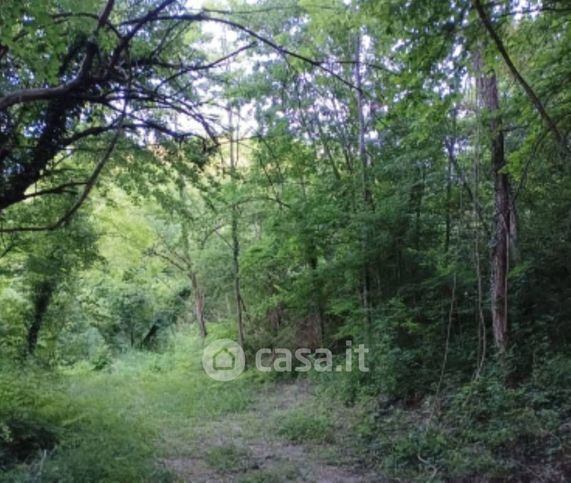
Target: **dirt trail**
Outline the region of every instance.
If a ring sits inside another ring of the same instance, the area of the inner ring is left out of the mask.
[[[301,481],[328,483],[345,482],[349,483],[383,481],[380,477],[361,470],[355,458],[336,437],[334,443],[313,443],[293,444],[277,434],[276,427],[281,419],[292,411],[302,411],[314,401],[311,388],[304,383],[270,385],[260,391],[250,408],[245,412],[230,414],[215,420],[201,422],[193,431],[196,438],[191,454],[182,454],[162,460],[166,467],[182,482],[266,482]],[[337,414],[337,419],[343,418],[343,414]]]

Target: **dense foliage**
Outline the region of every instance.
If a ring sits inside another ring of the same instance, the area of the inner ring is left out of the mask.
[[[195,9],[175,1],[31,1],[7,3],[0,12],[0,471],[15,481],[43,474],[45,481],[158,481],[169,476],[149,459],[152,449],[139,442],[156,436],[159,421],[140,423],[155,414],[166,419],[169,405],[183,415],[181,397],[214,399],[213,411],[226,412],[220,388],[200,377],[186,389],[181,346],[196,361],[204,338],[225,335],[237,339],[250,356],[259,348],[329,347],[341,358],[347,340],[368,346],[370,372],[312,374],[323,392],[359,409],[352,442],[366,454],[362,463],[390,477],[419,480],[474,477],[563,482],[570,472],[571,166],[571,10],[564,0],[496,1],[259,0]],[[286,417],[278,433],[292,441],[329,442],[335,431],[328,418],[297,411]],[[147,414],[138,407],[114,410],[98,392],[106,383],[118,388],[116,405],[126,404],[128,391],[146,391]],[[240,402],[257,379],[246,373],[247,382],[228,393]],[[105,465],[115,450],[134,460],[128,466]],[[131,372],[144,381],[141,389],[128,382]],[[93,449],[102,441],[110,442],[104,453]]]

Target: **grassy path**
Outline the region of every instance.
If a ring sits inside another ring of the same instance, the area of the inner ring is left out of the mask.
[[[193,337],[179,340],[177,346],[166,354],[128,353],[100,372],[81,365],[54,376],[39,370],[7,368],[0,379],[1,402],[9,426],[4,426],[4,446],[9,449],[25,443],[28,450],[22,457],[10,459],[0,470],[0,482],[84,483],[263,482],[303,481],[327,483],[381,481],[379,477],[365,472],[352,446],[351,429],[358,418],[354,411],[322,394],[314,395],[316,388],[303,381],[277,382],[262,378],[259,373],[249,372],[234,381],[222,383],[211,380],[203,371],[200,363],[201,343]],[[25,429],[18,432],[27,439],[17,440],[9,432],[12,427]],[[49,434],[51,443],[46,445],[44,434]]]
[[[178,431],[169,430],[162,434],[163,451],[167,454],[162,463],[179,481],[200,482],[268,482],[291,481],[330,482],[354,482],[379,481],[379,478],[359,470],[358,463],[349,450],[343,443],[344,424],[342,412],[335,414],[319,414],[326,409],[319,406],[309,386],[302,382],[293,383],[269,384],[263,385],[245,411],[227,413],[211,419],[193,419],[190,439],[185,439],[184,434],[190,428],[180,427]]]

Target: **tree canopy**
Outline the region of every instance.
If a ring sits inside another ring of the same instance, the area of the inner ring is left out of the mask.
[[[359,464],[380,479],[462,481],[481,476],[483,480],[564,481],[569,471],[571,252],[571,9],[565,0],[278,0],[198,2],[175,0],[25,0],[4,2],[0,14],[0,367],[6,366],[5,381],[0,375],[0,469],[14,479],[30,477],[47,457],[48,481],[84,481],[89,448],[73,442],[85,430],[87,445],[100,440],[99,429],[118,417],[97,412],[89,429],[82,422],[65,434],[51,427],[66,428],[65,404],[101,410],[106,402],[78,400],[74,383],[88,392],[112,380],[131,391],[127,378],[136,373],[148,412],[133,409],[132,417],[172,429],[183,423],[165,416],[171,408],[182,419],[180,397],[188,389],[194,401],[214,397],[213,407],[224,414],[223,388],[206,383],[183,358],[199,359],[207,342],[223,337],[236,340],[251,362],[259,349],[267,350],[269,364],[279,363],[280,350],[331,350],[336,364],[352,346],[368,347],[369,371],[316,371],[307,378],[324,391],[312,408],[285,416],[277,433],[298,441],[329,444],[333,425],[320,413],[333,399],[355,408],[351,443],[364,455]],[[99,481],[144,481],[145,464],[114,468],[107,453],[94,467]],[[227,386],[232,404],[282,376],[258,374],[251,363],[237,386]],[[17,384],[19,370],[31,381],[44,377],[65,388],[63,399],[44,399],[31,385]],[[129,436],[117,435],[108,448],[148,458]],[[19,412],[19,399],[42,400],[29,414]],[[183,370],[197,377],[192,390],[184,384]],[[245,458],[241,447],[229,464]],[[209,456],[220,467],[220,455]]]

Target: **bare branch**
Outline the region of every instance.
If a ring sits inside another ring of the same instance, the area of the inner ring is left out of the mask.
[[[206,14],[206,10],[196,14],[186,14],[163,16],[158,15],[152,18],[145,17],[128,21],[124,24],[130,24],[137,23],[143,20],[150,21],[184,20],[192,22],[209,22],[220,23],[232,27],[245,33],[266,45],[282,55],[295,58],[304,62],[325,72],[352,89],[357,89],[355,85],[345,79],[324,65],[326,62],[319,61],[290,50],[261,35],[249,28],[236,22],[218,17],[213,17]]]

